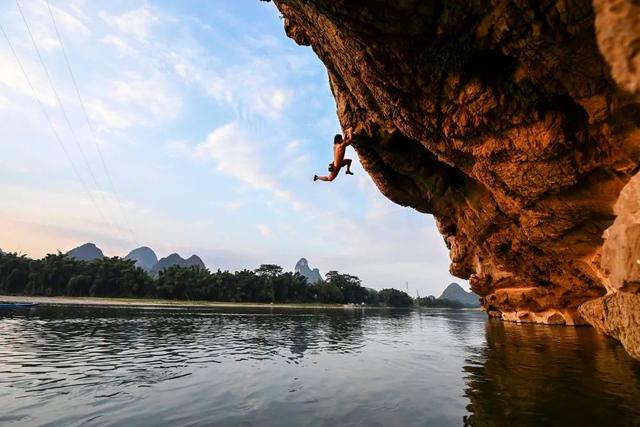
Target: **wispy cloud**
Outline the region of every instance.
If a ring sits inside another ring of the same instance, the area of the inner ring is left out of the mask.
[[[269,238],[273,237],[274,233],[273,232],[269,226],[265,224],[256,224],[256,228],[260,233],[263,237]]]
[[[175,140],[167,142],[164,146],[165,151],[172,157],[177,158],[191,157],[192,151],[188,142],[184,140]]]
[[[268,192],[279,200],[289,203],[295,210],[304,210],[304,204],[295,199],[289,191],[283,189],[274,177],[264,172],[261,159],[266,157],[260,155],[260,145],[236,122],[231,122],[215,129],[207,136],[206,141],[196,146],[194,153],[196,157],[212,159],[215,163],[218,171],[234,177],[254,189]]]
[[[65,10],[56,6],[50,2],[47,6],[44,1],[38,1],[33,3],[34,5],[34,9],[42,13],[46,14],[48,10],[44,8],[50,7],[60,31],[72,34],[76,37],[80,36],[87,37],[91,34],[88,24],[89,19],[87,15],[74,4],[68,4],[69,10]]]
[[[102,10],[99,14],[100,18],[104,20],[108,24],[114,27],[121,32],[130,36],[141,43],[147,40],[154,26],[160,22],[160,18],[146,5],[140,8],[129,10],[120,14],[110,14]]]
[[[3,65],[0,69],[0,84],[4,86],[15,94],[19,94],[28,98],[33,98],[33,93],[15,58],[4,42],[0,50],[0,61]],[[31,56],[27,56],[22,52],[18,53],[21,63],[35,90],[40,101],[47,106],[54,107],[58,105],[54,96],[39,64],[31,60]]]
[[[294,89],[283,80],[287,64],[278,58],[260,57],[250,57],[245,59],[239,64],[227,64],[219,62],[216,58],[203,54],[203,48],[199,44],[192,42],[187,46],[182,46],[178,49],[166,46],[166,51],[161,54],[163,60],[172,67],[178,76],[188,83],[197,85],[209,96],[221,104],[231,107],[238,113],[245,111],[273,120],[278,120],[282,118],[287,108],[291,105],[296,94]]]
[[[9,107],[9,100],[6,96],[0,95],[0,109],[5,109]]]
[[[133,126],[142,126],[149,127],[154,126],[160,121],[169,121],[175,119],[181,111],[183,103],[182,97],[164,75],[156,70],[151,70],[144,76],[138,72],[128,71],[118,79],[111,79],[98,83],[99,87],[103,89],[101,97],[92,98],[87,103],[87,107],[92,115],[93,120],[97,121],[104,130],[123,130]]]
[[[232,200],[224,203],[224,208],[228,210],[236,210],[242,208],[247,204],[243,202],[236,200]]]

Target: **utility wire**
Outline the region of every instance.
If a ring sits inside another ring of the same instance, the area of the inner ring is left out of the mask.
[[[102,167],[111,189],[112,190],[124,221],[133,242],[135,243],[136,238],[127,215],[113,181],[112,176],[106,163],[98,142],[98,138],[90,120],[74,74],[72,70],[63,40],[60,33],[50,5],[49,0],[45,0],[46,2],[50,17],[65,60],[66,66],[69,73],[79,102],[84,115],[85,120],[93,138],[93,142],[101,162]]]
[[[99,215],[104,222],[109,224],[104,214],[100,208],[85,182],[83,180],[70,154],[55,127],[45,107],[37,93],[16,51],[1,22],[0,23],[0,30],[8,44],[17,63],[32,93],[33,98],[36,100],[47,122],[53,133],[56,140],[70,164],[73,171],[78,181],[97,211]],[[110,233],[115,237],[111,229]]]
[[[72,125],[50,74],[42,56],[27,20],[20,5],[19,0],[15,0],[18,9],[29,35],[34,48],[38,57],[39,61],[45,72],[47,79],[62,112],[62,114],[69,130],[88,170],[94,184],[99,190],[101,188],[91,167],[87,157],[80,143]],[[107,222],[112,229],[116,231],[114,235],[119,234],[117,228],[112,221],[107,220]],[[89,194],[91,193],[85,183],[82,181]],[[82,177],[77,173],[80,179]]]
[[[37,93],[22,63],[1,22],[0,23],[0,30],[5,38],[20,69],[32,93],[33,98],[36,100],[60,147],[64,153],[81,185],[101,217],[103,221],[107,222],[102,211],[96,202],[88,188],[84,182],[70,154],[59,135],[47,111]]]

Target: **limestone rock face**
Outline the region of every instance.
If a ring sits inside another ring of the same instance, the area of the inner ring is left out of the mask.
[[[94,261],[92,260],[103,258],[104,256],[103,252],[95,244],[91,243],[86,243],[67,252],[67,256],[68,255],[78,261]]]
[[[584,303],[579,310],[583,318],[599,330],[619,339],[633,357],[640,358],[640,175],[636,175],[623,188],[613,210],[617,216],[611,227],[604,232],[605,242],[602,248],[601,264],[605,277],[603,282],[608,292],[607,296]]]
[[[640,295],[636,293],[621,292],[617,292],[601,298],[587,302],[580,307],[581,314],[597,329],[619,340],[632,357],[640,359],[640,316]]]
[[[195,254],[186,259],[181,257],[178,253],[173,253],[166,257],[159,259],[157,263],[153,267],[150,272],[154,275],[156,275],[163,270],[172,266],[189,267],[197,267],[202,269],[206,269],[204,262]]]
[[[602,267],[606,276],[604,283],[610,293],[620,291],[635,293],[640,292],[640,175],[635,175],[623,189],[614,207],[614,211],[617,216],[611,227],[605,231],[605,242],[602,249]]]
[[[442,293],[438,299],[443,300],[447,300],[459,302],[465,306],[470,307],[480,307],[480,302],[478,296],[472,292],[466,292],[459,284],[455,283],[450,283],[445,289]]]
[[[631,0],[594,0],[594,7],[596,11],[596,27],[597,37],[601,50],[611,67],[611,74],[621,88],[633,93],[640,92],[640,2]]]
[[[314,284],[323,279],[320,273],[318,268],[311,269],[306,258],[301,258],[296,264],[294,268],[294,272],[302,275],[307,278],[308,283]]]
[[[600,265],[604,232],[615,220],[613,207],[621,190],[640,167],[640,105],[638,101],[638,1],[629,0],[566,0],[532,2],[517,0],[447,0],[437,1],[401,0],[273,0],[284,18],[285,32],[299,44],[310,46],[327,68],[341,126],[353,129],[353,144],[365,169],[383,194],[395,202],[435,216],[451,257],[451,273],[468,280],[490,314],[510,320],[566,324],[583,323],[577,308],[585,302],[607,295],[606,275]]]
[[[147,271],[151,271],[158,261],[157,255],[155,253],[151,248],[145,246],[134,249],[126,255],[125,259],[133,260],[137,266]]]

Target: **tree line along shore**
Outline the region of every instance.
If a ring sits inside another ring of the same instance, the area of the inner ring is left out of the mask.
[[[117,257],[106,257],[89,261],[79,261],[66,254],[49,254],[41,259],[33,259],[14,253],[0,254],[0,293],[5,295],[55,297],[131,298],[154,300],[203,301],[237,303],[312,304],[352,304],[372,306],[411,307],[417,303],[407,293],[391,288],[378,291],[363,286],[358,276],[331,271],[326,274],[325,279],[310,284],[305,277],[297,273],[285,272],[279,265],[265,264],[256,269],[233,272],[217,270],[212,272],[206,268],[171,266],[153,275],[135,265],[135,261]]]

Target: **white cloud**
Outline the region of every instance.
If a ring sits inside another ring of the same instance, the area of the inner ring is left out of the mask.
[[[279,113],[282,111],[288,99],[290,92],[284,90],[279,88],[275,88],[271,93],[270,98],[270,106]]]
[[[291,193],[283,189],[274,178],[263,171],[259,146],[246,131],[241,128],[237,122],[232,122],[213,130],[208,136],[205,142],[196,146],[194,153],[196,157],[208,157],[216,162],[217,170],[233,177],[248,185],[253,189],[267,191],[280,200],[287,202],[296,210],[304,210],[304,205],[300,202],[295,200]]]
[[[138,50],[128,43],[125,39],[114,34],[108,34],[99,40],[103,43],[112,46],[120,53],[127,56],[132,56],[138,53]]]
[[[299,155],[287,161],[285,166],[282,169],[280,173],[280,177],[302,177],[309,173],[308,172],[310,167],[310,157],[307,155]]]
[[[92,120],[97,121],[102,131],[121,131],[136,126],[150,127],[156,126],[158,122],[165,122],[175,119],[182,109],[183,101],[177,90],[168,80],[165,76],[156,70],[151,70],[144,78],[141,71],[135,72],[131,71],[118,78],[95,83],[94,86],[101,88],[100,93],[101,97],[90,98],[86,105]]]
[[[264,224],[256,224],[256,227],[260,233],[263,237],[269,238],[273,237],[274,234],[270,227]]]
[[[196,43],[176,50],[170,50],[164,54],[163,58],[176,73],[181,78],[189,84],[199,85],[210,97],[221,103],[229,106],[238,111],[246,111],[276,120],[282,118],[285,111],[292,103],[295,95],[290,83],[285,81],[283,77],[285,64],[277,58],[253,58],[239,65],[235,64],[231,66],[218,62],[213,58],[204,53],[202,47]]]
[[[29,85],[18,63],[12,53],[8,49],[5,51],[0,51],[0,61],[3,65],[0,69],[0,83],[15,92],[27,97],[32,98],[34,94]],[[53,93],[46,79],[43,71],[40,65],[32,62],[18,52],[21,63],[35,90],[41,102],[48,106],[54,107],[58,105]]]
[[[155,119],[164,120],[175,118],[178,114],[182,105],[182,99],[173,89],[163,74],[153,70],[147,75],[143,75],[137,72],[128,72],[120,79],[110,81],[105,89],[108,98],[122,104],[133,104],[149,110],[153,115]]]
[[[153,27],[160,22],[160,19],[149,7],[145,6],[140,8],[130,10],[118,15],[112,15],[104,11],[99,12],[100,18],[110,25],[119,30],[120,32],[128,35],[139,42],[143,42],[147,40]]]
[[[302,142],[301,140],[297,139],[295,139],[288,143],[286,147],[287,151],[294,151],[298,149],[301,146]]]
[[[39,46],[45,50],[56,49],[60,47],[51,18],[49,11],[50,8],[59,31],[65,42],[77,40],[78,37],[85,37],[92,34],[87,25],[88,17],[76,6],[72,4],[65,4],[69,11],[55,5],[51,2],[48,3],[43,0],[37,0],[30,2],[20,2],[20,3],[30,27]],[[73,34],[73,40],[69,40],[65,35],[66,33]]]
[[[71,10],[72,14],[78,21],[85,22],[89,21],[89,16],[79,7],[75,4],[71,3],[67,7]],[[52,9],[56,10],[56,8],[52,6]]]
[[[134,125],[133,118],[125,112],[114,109],[110,107],[103,101],[99,99],[94,99],[87,102],[86,105],[90,118],[94,122],[100,123],[100,130],[104,131],[119,130],[125,130]]]
[[[2,160],[0,160],[0,169],[4,169],[17,173],[22,174],[26,174],[31,172],[31,168],[22,165],[10,163],[8,163]]]
[[[224,204],[224,208],[228,210],[236,210],[241,208],[245,206],[245,203],[241,201],[229,201]]]
[[[174,141],[170,141],[165,144],[164,148],[168,153],[172,157],[189,157],[191,154],[190,144],[186,141],[182,140],[176,140]]]
[[[59,30],[73,34],[75,38],[80,34],[87,36],[91,34],[91,32],[85,22],[88,21],[88,17],[76,6],[72,4],[68,6],[71,11],[70,13],[60,8],[55,6],[49,2],[50,7]],[[38,7],[38,9],[43,10],[47,7],[43,1]]]

